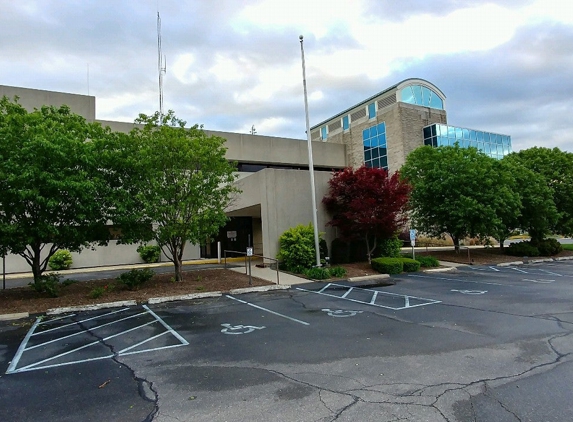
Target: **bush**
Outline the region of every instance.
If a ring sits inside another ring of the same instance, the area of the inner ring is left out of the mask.
[[[120,283],[124,285],[130,290],[136,290],[146,282],[150,280],[155,274],[152,270],[148,269],[134,269],[127,272],[121,274],[117,279]]]
[[[573,251],[573,244],[565,244],[561,245],[562,247],[562,249],[569,251]]]
[[[384,257],[389,257],[396,258],[400,256],[400,253],[403,242],[396,237],[392,237],[394,238],[382,239],[379,241],[378,252],[379,256]]]
[[[154,245],[140,245],[137,250],[142,260],[146,263],[155,263],[159,261],[160,256],[161,252],[161,247]]]
[[[288,271],[299,273],[304,273],[304,270],[310,268],[316,264],[316,257],[314,243],[314,233],[313,226],[310,224],[306,226],[300,225],[289,229],[282,234],[279,239],[279,251],[277,257],[281,262],[281,267]]]
[[[537,243],[536,247],[537,247],[541,256],[552,256],[557,254],[561,252],[563,248],[560,242],[553,238],[549,238],[541,241]]]
[[[376,258],[371,261],[371,265],[374,270],[380,273],[387,274],[400,274],[403,270],[403,263],[402,259],[398,258],[391,258],[383,257],[381,258]]]
[[[328,269],[320,267],[312,267],[314,268],[305,269],[304,273],[308,278],[316,280],[324,280],[330,278],[330,274]]]
[[[49,273],[41,276],[29,284],[33,290],[41,294],[47,293],[50,297],[56,297],[59,295],[60,287],[60,275],[53,273]]]
[[[107,291],[103,288],[105,287],[96,287],[90,291],[89,296],[90,298],[95,299],[96,299],[102,296]]]
[[[521,257],[522,256],[535,257],[540,255],[538,248],[534,246],[528,241],[521,241],[523,242],[512,243],[506,248],[505,253],[508,255]]]
[[[403,266],[403,270],[406,272],[415,272],[419,270],[421,265],[419,261],[414,259],[408,258],[399,258],[402,260]]]
[[[333,277],[340,278],[345,276],[346,274],[346,269],[342,267],[333,267],[328,270],[331,277]]]
[[[439,267],[439,260],[434,257],[430,256],[419,256],[415,258],[422,265],[420,266],[426,268],[431,267]]]
[[[57,271],[61,270],[65,270],[69,269],[73,262],[71,254],[68,250],[60,249],[55,252],[50,258],[48,262],[50,269]]]

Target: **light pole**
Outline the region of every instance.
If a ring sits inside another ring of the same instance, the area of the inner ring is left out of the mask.
[[[303,77],[304,99],[305,107],[306,129],[308,148],[310,181],[311,185],[312,209],[314,235],[316,259],[316,266],[321,267],[320,256],[319,241],[317,217],[316,192],[315,187],[313,161],[312,148],[309,120],[306,80],[305,63],[303,43],[303,35],[299,36],[301,49],[302,67]]]

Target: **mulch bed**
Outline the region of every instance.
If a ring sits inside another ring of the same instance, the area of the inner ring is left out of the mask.
[[[491,264],[493,265],[506,262],[518,261],[524,258],[506,255],[504,253],[499,247],[478,249],[469,249],[469,259],[468,256],[468,249],[461,249],[459,253],[455,252],[452,246],[452,250],[428,251],[429,252],[416,251],[416,255],[430,255],[440,260],[464,264],[482,265],[487,264]],[[553,257],[573,256],[573,251],[564,251]],[[540,259],[544,257],[536,257]]]
[[[227,291],[237,288],[249,287],[249,279],[247,275],[223,269],[185,271],[181,282],[173,282],[173,273],[161,274],[155,276],[138,290],[131,291],[126,289],[114,279],[80,282],[61,288],[60,296],[53,298],[36,292],[29,287],[14,288],[0,291],[0,314],[27,312],[31,314],[44,312],[51,308],[85,305],[128,300],[135,300],[140,303],[145,302],[152,297],[170,296],[213,291]],[[97,299],[90,298],[90,294],[96,287],[103,287],[106,292]],[[253,277],[252,286],[260,286],[273,284],[266,281]]]
[[[127,300],[134,300],[140,303],[146,302],[151,297],[171,296],[212,291],[227,291],[237,288],[249,287],[249,280],[247,275],[224,269],[208,269],[187,271],[183,273],[183,280],[179,282],[171,281],[174,273],[160,274],[155,276],[138,290],[132,291],[126,289],[113,279],[79,282],[62,288],[59,297],[53,298],[37,293],[28,287],[0,290],[0,314],[27,312],[31,314],[42,313],[51,308],[85,305]],[[483,249],[470,249],[470,259],[474,265],[493,264],[515,261],[522,258],[504,255],[499,248],[485,248]],[[440,260],[465,264],[469,264],[467,249],[462,249],[458,255],[453,249],[436,251],[417,251],[416,255],[431,255]],[[347,271],[345,278],[373,275],[377,274],[367,262],[362,262],[342,265]],[[106,291],[100,298],[90,298],[90,293],[97,287],[103,287]],[[272,285],[272,283],[253,277],[253,286]],[[563,251],[556,257],[565,256],[573,256],[573,251]],[[340,279],[330,279],[325,282],[335,281]]]

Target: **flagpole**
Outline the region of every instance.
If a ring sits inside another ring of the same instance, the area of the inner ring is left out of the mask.
[[[304,99],[305,107],[306,129],[308,148],[310,181],[311,187],[312,207],[312,211],[314,234],[316,261],[316,266],[319,267],[321,266],[317,216],[316,193],[314,177],[314,173],[312,149],[308,105],[306,80],[305,61],[303,43],[303,35],[299,36],[301,49],[302,67],[303,77]]]

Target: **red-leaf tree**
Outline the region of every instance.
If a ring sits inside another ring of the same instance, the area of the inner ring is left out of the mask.
[[[406,209],[411,188],[407,182],[400,179],[398,171],[390,177],[387,170],[380,168],[371,168],[363,166],[357,169],[347,168],[335,174],[329,182],[329,194],[323,198],[323,202],[333,218],[329,221],[328,225],[336,227],[340,230],[342,239],[363,239],[366,243],[367,253],[369,263],[379,239],[389,238],[395,235],[405,223],[407,219]]]

